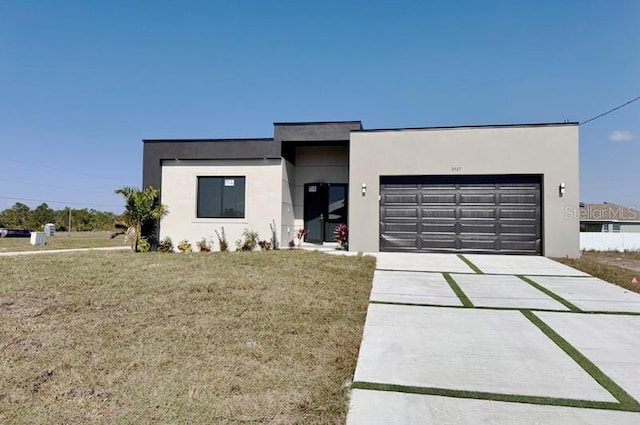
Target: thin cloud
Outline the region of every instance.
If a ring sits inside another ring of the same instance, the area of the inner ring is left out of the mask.
[[[635,139],[635,135],[630,132],[625,130],[617,130],[612,132],[609,136],[609,140],[612,141],[630,141]]]

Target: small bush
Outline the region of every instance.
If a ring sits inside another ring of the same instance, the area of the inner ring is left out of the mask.
[[[295,248],[295,243],[293,239],[288,242],[288,247],[291,249]]]
[[[138,252],[143,252],[141,253],[148,252],[149,252],[150,248],[150,244],[147,239],[143,237],[138,241]]]
[[[244,240],[242,246],[242,251],[253,251],[258,245],[258,241],[259,237],[257,232],[245,229],[243,233]]]
[[[172,252],[174,248],[174,246],[171,238],[167,236],[163,240],[158,243],[158,251],[161,252]]]
[[[237,239],[235,242],[235,247],[236,251],[241,251],[243,247],[243,243],[242,239]]]
[[[271,242],[263,240],[264,241],[259,241],[258,244],[263,251],[269,251],[273,249],[273,246]]]
[[[182,252],[192,252],[192,248],[190,242],[186,239],[181,241],[180,242],[177,247]]]
[[[215,232],[217,237],[221,252],[226,252],[229,250],[228,247],[228,241],[227,241],[225,232],[224,227],[222,227],[221,232],[220,234],[216,229]]]
[[[196,245],[198,246],[199,252],[210,252],[211,250],[211,246],[209,242],[204,238],[203,238],[199,241],[198,241]]]
[[[270,241],[271,245],[274,250],[278,250],[279,248],[279,244],[277,236],[277,229],[276,225],[275,220],[271,220],[273,221],[269,225],[271,232],[271,237]]]

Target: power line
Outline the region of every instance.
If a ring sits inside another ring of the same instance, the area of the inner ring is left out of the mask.
[[[640,96],[637,97],[625,103],[607,111],[589,119],[580,123],[579,125],[581,126],[597,119],[607,115],[632,103],[638,100],[640,100]]]
[[[70,204],[89,206],[96,206],[116,208],[123,208],[122,205],[102,204],[95,203],[77,202],[60,201],[25,198],[10,197],[4,196],[0,196],[0,199],[4,199],[20,201],[27,201],[56,204],[61,204],[72,205]]]

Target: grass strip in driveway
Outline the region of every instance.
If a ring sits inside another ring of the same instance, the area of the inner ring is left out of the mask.
[[[592,362],[577,349],[555,331],[541,319],[532,312],[527,310],[521,310],[522,314],[537,327],[550,339],[569,356],[599,384],[613,395],[620,403],[625,408],[621,410],[640,411],[640,403],[636,400],[610,378]]]
[[[638,407],[629,404],[621,403],[559,398],[497,393],[451,389],[432,387],[423,387],[356,381],[351,386],[352,389],[374,390],[414,394],[432,395],[456,398],[485,400],[518,403],[572,407],[627,411],[640,411]]]
[[[582,310],[567,300],[539,284],[530,279],[526,277],[521,275],[517,275],[517,277],[524,281],[543,293],[557,301],[565,306],[570,309],[571,312],[582,312]]]
[[[461,254],[456,255],[468,266],[477,274],[484,274],[484,272],[480,269],[473,263],[468,259]]]
[[[447,280],[451,288],[458,297],[464,307],[473,308],[474,306],[470,299],[466,295],[454,279],[449,273],[443,273],[443,277]]]

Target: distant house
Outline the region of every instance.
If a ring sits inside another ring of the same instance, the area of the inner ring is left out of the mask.
[[[640,210],[630,207],[629,207],[606,202],[602,203],[580,203],[580,232],[620,232],[625,233],[640,232]]]

